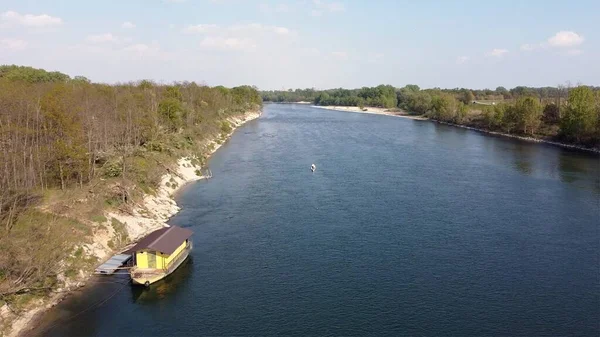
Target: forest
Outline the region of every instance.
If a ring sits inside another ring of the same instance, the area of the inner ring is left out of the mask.
[[[600,88],[581,85],[573,87],[568,84],[555,87],[546,87],[536,88],[520,86],[510,89],[499,87],[495,89],[473,90],[464,88],[446,89],[435,88],[422,90],[416,85],[407,85],[401,88],[396,88],[390,85],[382,85],[357,89],[333,89],[329,90],[301,89],[282,91],[261,91],[263,102],[298,102],[303,101],[324,106],[332,105],[339,106],[378,107],[401,110],[413,115],[422,115],[435,120],[513,134],[523,135],[573,144],[591,148],[600,148]]]
[[[260,109],[262,102],[257,90],[249,85],[232,88],[205,86],[187,82],[164,85],[146,81],[113,85],[94,83],[83,77],[71,77],[65,74],[27,67],[0,66],[0,250],[0,305],[11,302],[16,307],[20,301],[14,295],[55,288],[58,284],[58,276],[65,258],[71,255],[73,246],[91,234],[93,222],[106,222],[103,211],[112,207],[127,211],[128,204],[136,203],[145,194],[152,194],[169,166],[182,156],[192,156],[200,165],[207,154],[206,142],[225,136],[232,129],[225,119]],[[85,255],[80,252],[76,256],[81,259]]]

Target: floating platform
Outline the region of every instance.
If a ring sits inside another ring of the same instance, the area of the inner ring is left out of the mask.
[[[113,274],[124,265],[133,257],[129,254],[117,254],[112,257],[107,261],[95,269],[95,274],[111,275]]]

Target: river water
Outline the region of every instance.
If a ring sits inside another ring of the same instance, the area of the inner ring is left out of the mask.
[[[192,257],[169,278],[147,289],[129,286],[126,277],[104,277],[47,313],[33,335],[58,336],[357,336],[369,335],[412,336],[599,336],[600,330],[600,157],[539,144],[488,135],[436,123],[384,116],[322,110],[300,105],[265,105],[263,117],[240,128],[209,162],[214,178],[188,185],[177,198],[183,210],[169,222],[194,230]],[[309,168],[313,162],[318,168],[312,174]]]

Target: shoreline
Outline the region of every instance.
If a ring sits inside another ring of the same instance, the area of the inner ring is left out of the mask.
[[[517,135],[499,132],[458,124],[441,121],[433,119],[428,119],[437,123],[450,126],[457,127],[486,134],[511,138],[518,139],[524,141],[532,142],[550,145],[560,147],[567,149],[589,152],[596,154],[600,154],[600,149],[594,148],[588,148],[576,145],[569,144],[557,142],[549,140],[531,137]]]
[[[415,120],[429,120],[429,118],[421,116],[416,116],[410,115],[404,112],[398,112],[388,111],[390,110],[385,108],[369,107],[365,107],[366,111],[362,110],[358,107],[350,106],[322,106],[312,105],[311,107],[322,109],[338,111],[351,112],[367,114],[385,115],[388,116],[405,118]]]
[[[203,168],[194,165],[190,156],[177,159],[175,172],[169,171],[161,177],[161,181],[155,195],[144,195],[142,203],[135,206],[131,214],[127,214],[112,212],[105,212],[107,219],[114,218],[123,223],[131,240],[130,245],[134,243],[146,235],[158,229],[170,226],[166,223],[171,217],[178,213],[181,209],[174,200],[175,194],[184,187],[195,181],[208,178],[203,175],[197,175],[195,171]],[[39,320],[44,313],[86,285],[94,273],[80,271],[80,275],[77,280],[70,282],[65,282],[65,287],[57,289],[55,293],[46,298],[38,300],[32,308],[25,310],[15,318],[6,337],[19,337],[24,336],[39,325]],[[95,232],[90,243],[81,245],[86,255],[97,257],[100,265],[114,254],[123,250],[108,249],[108,243],[115,234],[109,230],[105,232]],[[226,119],[231,125],[232,129],[220,144],[214,139],[205,144],[212,147],[209,151],[207,159],[218,150],[233,134],[239,127],[250,121],[257,119],[261,116],[261,111],[249,111],[238,117],[233,117]],[[10,309],[2,307],[0,311],[0,318],[10,313]]]
[[[550,140],[524,136],[517,135],[494,131],[464,125],[441,121],[421,116],[414,116],[395,113],[383,108],[367,108],[369,111],[362,111],[357,107],[331,106],[317,106],[313,105],[312,107],[321,109],[359,113],[383,115],[406,118],[416,120],[428,120],[440,124],[462,128],[482,133],[496,136],[500,136],[517,139],[524,141],[546,144],[561,147],[567,149],[575,150],[600,154],[600,149],[583,147],[581,146],[563,143]]]

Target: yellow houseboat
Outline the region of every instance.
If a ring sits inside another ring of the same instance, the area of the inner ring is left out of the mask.
[[[164,278],[178,268],[181,264],[188,256],[192,248],[192,243],[190,239],[193,232],[188,229],[175,226],[163,228],[151,233],[126,252],[133,254],[133,266],[130,270],[131,281],[135,284],[141,284],[147,286]]]

